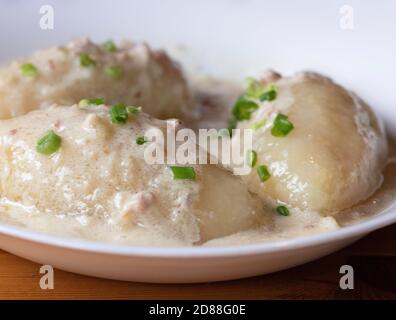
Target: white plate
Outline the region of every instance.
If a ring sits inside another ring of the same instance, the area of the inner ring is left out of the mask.
[[[78,36],[89,35],[95,40],[101,41],[108,38],[146,40],[155,46],[167,47],[192,70],[241,79],[248,75],[254,75],[270,66],[286,74],[303,69],[313,69],[331,76],[342,84],[356,91],[372,105],[381,116],[385,118],[389,128],[396,128],[394,85],[396,43],[393,38],[396,31],[396,21],[393,16],[396,6],[394,1],[381,1],[381,5],[354,0],[347,1],[354,11],[354,30],[340,29],[340,11],[343,3],[338,1],[274,1],[211,0],[190,1],[178,0],[159,1],[52,1],[48,0],[44,3],[54,6],[55,30],[42,31],[39,27],[41,1],[4,1],[0,3],[0,42],[3,43],[0,58],[4,61],[28,54],[36,48],[68,41]],[[396,222],[396,208],[392,208],[364,222],[329,233],[291,240],[242,246],[185,248],[128,247],[48,236],[0,224],[0,248],[34,261],[77,273],[107,278],[145,282],[182,283],[227,280],[273,272],[307,262],[335,251],[357,240],[372,231]],[[184,49],[175,49],[182,44]]]

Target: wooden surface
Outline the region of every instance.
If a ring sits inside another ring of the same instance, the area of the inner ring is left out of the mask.
[[[341,251],[311,263],[288,270],[269,275],[240,280],[217,283],[210,283],[194,285],[161,285],[132,283],[106,280],[82,276],[61,271],[55,269],[55,290],[42,290],[39,286],[39,265],[0,250],[0,298],[5,299],[112,299],[271,299],[300,298],[330,299],[389,298],[396,299],[396,224],[372,234],[355,244]],[[355,290],[340,290],[339,285],[339,267],[344,264],[353,265],[355,276]]]

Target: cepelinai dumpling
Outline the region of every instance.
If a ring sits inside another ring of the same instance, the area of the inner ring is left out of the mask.
[[[318,211],[325,214],[331,214],[355,204],[369,197],[382,183],[382,173],[387,157],[387,141],[383,127],[367,104],[329,79],[317,74],[309,73],[300,73],[290,77],[281,78],[273,73],[270,81],[259,82],[252,80],[244,96],[240,98],[233,111],[238,123],[238,128],[254,130],[253,145],[251,152],[255,155],[257,160],[251,173],[244,177],[251,191],[257,193],[264,199],[271,199],[293,207]]]
[[[241,179],[215,165],[193,165],[188,168],[173,167],[163,164],[147,164],[143,153],[149,144],[144,136],[146,131],[155,127],[165,131],[167,122],[154,119],[134,108],[125,119],[125,113],[121,112],[116,124],[112,123],[108,106],[90,106],[83,108],[76,106],[53,106],[45,110],[38,110],[19,117],[0,121],[0,197],[7,203],[49,214],[62,214],[84,220],[87,229],[95,221],[105,224],[127,228],[138,227],[152,229],[190,244],[198,243],[237,232],[264,223],[270,224],[271,214],[265,214],[259,199],[251,195]]]
[[[185,80],[178,66],[162,51],[151,50],[146,44],[137,44],[125,43],[117,48],[113,42],[108,42],[101,46],[95,44],[86,39],[82,39],[73,42],[65,47],[53,47],[35,52],[30,58],[14,62],[0,70],[0,119],[6,119],[24,114],[32,110],[46,108],[53,104],[72,105],[85,98],[93,99],[102,98],[106,104],[115,104],[120,102],[144,107],[146,112],[155,117],[163,119],[170,118],[190,119],[192,100]]]

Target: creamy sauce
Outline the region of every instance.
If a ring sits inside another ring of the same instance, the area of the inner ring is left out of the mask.
[[[107,220],[96,217],[81,215],[72,216],[50,212],[39,212],[33,207],[22,206],[17,203],[8,201],[3,198],[0,202],[0,221],[4,223],[41,232],[59,236],[82,238],[90,240],[128,245],[157,246],[179,246],[194,245],[173,237],[173,233],[159,232],[156,228],[138,225],[126,229],[117,224],[109,224]],[[384,181],[381,187],[368,199],[349,209],[345,210],[332,217],[326,217],[316,212],[292,209],[290,216],[284,217],[274,213],[273,224],[269,224],[223,237],[216,238],[200,244],[207,246],[245,244],[280,240],[322,233],[336,230],[343,226],[359,222],[375,215],[390,207],[396,196],[396,161],[390,161],[384,171]],[[195,111],[195,116],[198,120],[187,124],[195,129],[202,128],[226,128],[231,106],[242,90],[240,86],[220,80],[203,78],[192,78],[194,96],[198,105]]]
[[[369,198],[348,209],[343,210],[332,217],[325,217],[316,212],[293,209],[292,214],[288,217],[284,217],[274,213],[274,224],[272,228],[264,227],[241,232],[225,237],[208,241],[205,245],[209,246],[222,245],[231,245],[273,241],[311,235],[335,230],[345,226],[358,223],[370,218],[384,211],[392,206],[396,197],[396,141],[389,136],[390,151],[389,161],[383,172],[384,179],[382,184],[378,190]],[[218,80],[210,79],[205,80],[201,78],[194,82],[197,86],[195,90],[196,94],[196,100],[200,102],[201,121],[197,123],[200,128],[209,128],[214,125],[218,128],[226,127],[232,106],[236,99],[241,93],[243,89],[235,83],[230,83]],[[215,123],[212,119],[216,119]]]

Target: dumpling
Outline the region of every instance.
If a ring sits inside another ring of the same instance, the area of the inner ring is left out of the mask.
[[[73,105],[86,98],[92,99],[99,98],[103,99],[106,104],[115,104],[120,102],[144,107],[146,112],[155,117],[163,119],[170,118],[190,119],[192,99],[186,82],[178,66],[162,51],[151,50],[146,44],[134,44],[126,43],[117,48],[114,44],[110,42],[103,46],[98,46],[86,39],[81,39],[71,43],[66,47],[53,47],[35,52],[30,58],[12,63],[0,70],[0,119],[5,119],[21,115],[36,109],[46,108],[52,104]]]
[[[387,142],[384,129],[368,105],[357,97],[329,79],[315,73],[300,73],[289,77],[281,78],[273,74],[270,83],[251,82],[246,95],[241,98],[234,109],[234,116],[239,117],[238,129],[253,129],[253,148],[250,152],[255,154],[257,160],[251,173],[243,177],[252,192],[259,194],[262,198],[302,209],[317,211],[324,214],[331,214],[355,204],[369,197],[382,183],[382,173],[387,157]]]
[[[189,244],[201,243],[210,239],[227,235],[264,223],[270,223],[271,214],[265,214],[260,200],[250,194],[242,180],[221,168],[213,165],[194,165],[175,173],[175,168],[164,164],[148,164],[145,159],[145,150],[150,144],[143,139],[147,130],[155,128],[165,131],[167,121],[156,120],[141,112],[129,115],[125,124],[111,124],[108,106],[82,107],[75,106],[53,106],[45,110],[38,110],[19,117],[0,121],[0,196],[3,202],[34,209],[39,212],[72,216],[89,222],[98,221],[105,224],[120,226],[124,228],[140,227],[155,230]],[[49,130],[52,139],[43,139]]]

